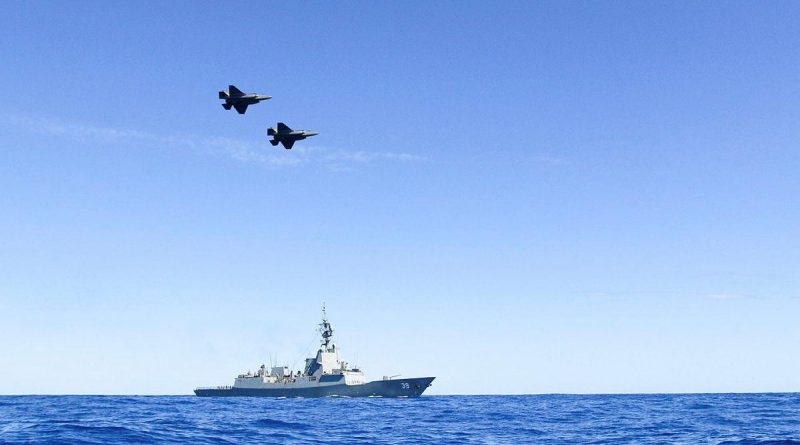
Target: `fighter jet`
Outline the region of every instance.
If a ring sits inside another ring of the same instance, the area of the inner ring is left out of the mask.
[[[296,141],[305,139],[308,137],[317,135],[319,133],[303,130],[293,130],[280,121],[277,125],[277,132],[275,128],[269,128],[266,133],[274,138],[270,142],[273,146],[277,146],[280,142],[284,147],[286,149],[291,149]]]
[[[219,91],[219,99],[223,99],[226,101],[222,105],[226,110],[230,110],[232,106],[240,114],[244,114],[249,104],[256,104],[261,101],[270,99],[272,96],[253,94],[245,94],[233,85],[229,85],[228,90]]]

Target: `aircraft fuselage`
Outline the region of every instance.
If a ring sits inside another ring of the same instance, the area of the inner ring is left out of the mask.
[[[254,104],[264,100],[267,100],[271,98],[271,96],[257,95],[246,95],[248,96],[233,97],[225,98],[226,103],[239,103]]]

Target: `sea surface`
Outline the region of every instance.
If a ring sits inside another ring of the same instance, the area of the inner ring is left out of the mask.
[[[246,444],[547,444],[701,444],[756,445],[800,444],[800,393],[784,394],[594,395],[466,396],[424,396],[416,399],[344,398],[299,399],[237,398],[199,398],[192,396],[0,396],[0,443],[36,443],[105,444],[109,443]]]

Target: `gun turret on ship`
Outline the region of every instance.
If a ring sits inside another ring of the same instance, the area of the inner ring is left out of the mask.
[[[398,379],[387,377],[380,380],[366,382],[363,373],[359,368],[353,368],[340,358],[338,349],[333,341],[333,330],[323,306],[323,318],[319,328],[321,339],[320,347],[315,357],[306,359],[303,371],[294,371],[285,366],[275,366],[268,370],[263,363],[256,373],[248,372],[235,377],[233,386],[201,387],[194,390],[195,394],[202,397],[243,396],[278,397],[324,397],[328,396],[353,397],[416,397],[421,395],[431,384],[435,377],[425,377]]]

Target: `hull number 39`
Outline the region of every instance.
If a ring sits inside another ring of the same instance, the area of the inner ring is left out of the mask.
[[[410,389],[410,387],[409,383],[401,383],[401,388],[404,389]]]

